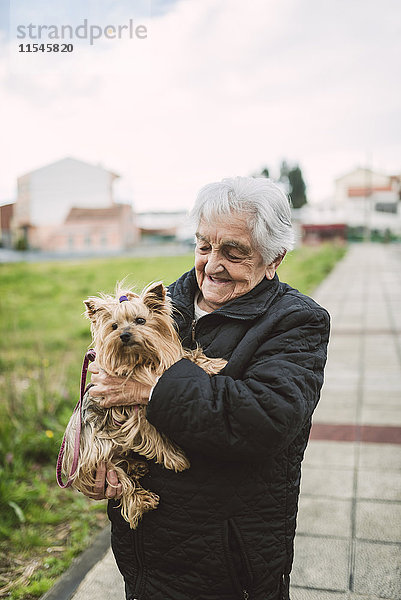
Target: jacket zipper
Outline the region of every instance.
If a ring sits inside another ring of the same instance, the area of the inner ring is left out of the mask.
[[[197,320],[193,319],[191,327],[191,335],[192,343],[195,343],[195,337],[196,321]]]
[[[250,597],[248,589],[244,586],[248,583],[252,586],[252,576],[250,564],[243,544],[242,537],[235,522],[230,518],[226,523],[224,538],[224,545],[227,556],[228,565],[232,580],[238,592],[241,592],[243,600],[249,600]],[[233,551],[230,547],[229,538],[230,535],[234,537],[235,542],[242,565],[242,574],[246,581],[240,581],[239,576],[234,567],[232,556]]]

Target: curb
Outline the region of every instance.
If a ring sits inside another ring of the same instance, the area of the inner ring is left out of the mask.
[[[110,526],[108,525],[95,537],[93,543],[84,552],[74,559],[69,568],[39,600],[70,600],[81,582],[92,568],[104,557],[110,546]]]

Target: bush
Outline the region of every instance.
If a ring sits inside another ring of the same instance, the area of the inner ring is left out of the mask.
[[[15,249],[19,251],[24,251],[28,250],[28,243],[26,238],[25,237],[22,237],[18,238],[15,244]]]

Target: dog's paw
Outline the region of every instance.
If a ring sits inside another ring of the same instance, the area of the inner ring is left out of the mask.
[[[173,471],[178,472],[184,471],[190,467],[190,463],[186,456],[180,451],[173,454],[175,455],[167,454],[169,455],[164,455],[163,459],[163,463],[166,468]]]

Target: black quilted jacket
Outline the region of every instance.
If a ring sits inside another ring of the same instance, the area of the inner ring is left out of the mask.
[[[289,596],[289,574],[291,570],[300,479],[300,468],[310,429],[312,413],[318,401],[322,384],[329,331],[329,314],[312,300],[275,278],[270,281],[266,279],[248,293],[201,319],[193,326],[193,302],[197,285],[193,269],[168,288],[177,310],[176,319],[182,341],[187,348],[200,343],[208,357],[225,357],[229,362],[221,373],[210,378],[202,369],[185,359],[177,363],[162,376],[154,390],[147,412],[149,421],[183,448],[191,462],[190,470],[176,474],[150,461],[150,474],[143,478],[143,486],[159,494],[161,499],[158,509],[146,514],[137,530],[132,531],[122,518],[115,502],[110,502],[108,511],[112,524],[112,544],[118,565],[125,579],[127,599],[147,600],[287,600]]]

